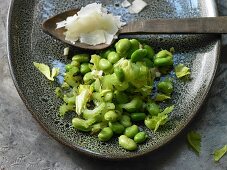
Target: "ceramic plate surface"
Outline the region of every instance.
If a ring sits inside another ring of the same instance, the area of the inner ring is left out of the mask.
[[[70,114],[63,119],[58,116],[58,108],[62,101],[55,96],[54,91],[58,84],[57,82],[52,83],[36,70],[33,65],[33,61],[47,64],[52,67],[59,67],[64,68],[64,64],[70,61],[63,57],[63,50],[67,45],[57,40],[42,32],[41,27],[41,23],[48,18],[69,9],[82,7],[95,1],[84,0],[14,0],[11,5],[8,21],[8,40],[9,62],[13,79],[19,94],[30,111],[37,120],[45,129],[49,134],[59,141],[79,151],[95,157],[110,159],[118,159],[136,157],[155,150],[169,141],[179,133],[190,121],[194,117],[204,100],[210,88],[216,69],[218,62],[220,42],[220,37],[207,35],[154,35],[132,36],[146,40],[158,51],[162,48],[167,49],[174,47],[176,52],[174,56],[174,64],[183,63],[191,68],[191,74],[192,80],[187,83],[177,80],[175,82],[175,89],[172,102],[175,106],[174,112],[170,116],[170,121],[156,133],[152,133],[146,127],[140,127],[149,133],[149,138],[146,143],[140,145],[138,150],[134,152],[127,152],[118,146],[116,138],[109,142],[104,144],[98,141],[97,137],[76,131],[71,125],[70,121],[74,114]],[[149,4],[140,14],[130,14],[127,9],[120,7],[122,0],[108,1],[109,0],[96,1],[102,3],[108,10],[116,15],[121,15],[124,22],[127,21],[155,18],[178,18],[208,16],[217,16],[215,1],[213,0],[145,0]],[[63,80],[60,75],[57,80],[59,82]],[[74,53],[80,52],[77,49],[73,49]]]

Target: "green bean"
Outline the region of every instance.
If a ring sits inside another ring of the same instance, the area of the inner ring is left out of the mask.
[[[112,101],[113,97],[113,92],[107,92],[104,96],[104,100],[107,102]]]
[[[102,70],[107,71],[105,70],[110,70],[112,68],[112,64],[106,59],[101,59],[99,62],[99,68]]]
[[[155,102],[151,102],[151,101],[146,104],[146,109],[149,113],[150,115],[154,116],[158,115],[159,112],[160,114],[161,110],[159,104],[158,106]]]
[[[72,57],[72,61],[76,61],[80,63],[87,62],[89,62],[90,58],[89,54],[77,54],[79,55],[75,55]]]
[[[123,69],[119,67],[117,67],[114,69],[114,73],[115,73],[117,77],[120,82],[123,82],[125,77]]]
[[[109,122],[109,126],[115,134],[123,134],[123,133],[125,129],[125,127],[121,124],[118,122]]]
[[[115,45],[116,50],[118,54],[123,55],[127,53],[131,46],[131,42],[127,39],[120,39]]]
[[[125,104],[121,104],[121,107],[127,111],[130,112],[134,112],[138,111],[142,108],[143,102],[141,98],[139,97],[134,97],[130,102]]]
[[[132,120],[135,121],[141,121],[145,119],[146,118],[146,114],[144,113],[131,113],[131,115],[130,115]]]
[[[114,111],[113,110],[106,112],[104,115],[104,119],[107,121],[113,122],[117,121],[118,118],[118,114]]]
[[[130,138],[133,138],[139,131],[139,129],[137,125],[133,125],[131,126],[126,128],[124,134],[125,135]]]
[[[119,138],[119,145],[123,148],[127,150],[132,151],[137,149],[137,145],[134,141],[134,140],[131,139],[124,135],[121,135]]]
[[[113,132],[111,128],[109,127],[105,127],[105,129],[104,127],[98,135],[98,139],[103,142],[107,141],[111,139],[113,135]]]
[[[144,132],[140,132],[138,133],[134,136],[134,140],[137,144],[142,143],[147,139],[147,134]]]
[[[173,86],[172,82],[168,79],[167,80],[160,82],[159,82],[157,86],[159,91],[161,91],[163,93],[167,94],[171,94],[173,91]]]
[[[82,75],[83,73],[83,75],[91,71],[89,67],[89,63],[82,63],[80,67],[80,71]]]
[[[142,61],[143,59],[147,54],[147,50],[145,49],[139,49],[135,51],[134,51],[131,56],[131,61],[133,62]]]
[[[93,119],[85,120],[78,118],[74,118],[73,117],[72,122],[73,127],[81,131],[85,131],[86,132],[91,131],[91,127],[92,129],[91,125],[94,123]]]
[[[115,64],[118,60],[119,62],[120,58],[119,54],[113,51],[109,53],[107,59],[113,64]]]
[[[132,125],[131,121],[130,116],[126,115],[122,115],[121,120],[120,118],[120,122],[124,127],[128,127],[132,126]]]
[[[147,56],[145,57],[149,57],[148,58],[153,60],[155,54],[154,50],[151,46],[147,45],[144,45],[143,48],[147,50]]]

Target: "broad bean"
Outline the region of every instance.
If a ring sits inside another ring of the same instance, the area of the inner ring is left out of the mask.
[[[144,113],[131,113],[131,115],[130,116],[133,121],[141,121],[145,119],[146,118],[146,114]]]
[[[90,58],[89,54],[77,54],[79,55],[75,55],[72,57],[72,61],[76,61],[80,63],[89,62]]]
[[[124,134],[125,135],[130,138],[133,138],[139,131],[139,129],[137,125],[133,125],[131,126],[126,128]]]
[[[113,64],[115,64],[118,60],[119,62],[120,58],[119,54],[113,51],[109,53],[107,59]]]
[[[107,141],[111,139],[113,135],[113,132],[111,128],[109,127],[105,127],[105,129],[104,127],[98,135],[98,139],[103,142]]]
[[[131,121],[130,116],[126,115],[122,115],[121,120],[120,118],[120,123],[125,127],[130,127],[132,125]]]
[[[122,55],[126,54],[129,50],[131,46],[131,42],[127,39],[120,39],[115,45],[116,50],[118,54]]]
[[[99,62],[99,68],[102,70],[107,71],[105,70],[110,70],[112,68],[112,64],[110,63],[111,62],[106,59],[101,59]]]
[[[89,65],[89,63],[82,63],[80,67],[80,71],[82,75],[83,73],[83,75],[91,71]]]
[[[137,133],[134,137],[134,141],[138,144],[144,142],[147,138],[147,134],[144,132],[141,132]]]
[[[118,122],[109,122],[109,126],[115,134],[123,134],[123,133],[125,129],[125,127],[121,124]]]
[[[134,140],[131,139],[124,135],[121,135],[119,138],[119,145],[123,148],[127,150],[132,151],[137,149],[137,145],[134,141]]]
[[[114,73],[115,73],[117,77],[120,82],[123,82],[125,77],[123,69],[119,67],[117,67],[114,69]]]
[[[117,121],[118,117],[118,115],[115,111],[111,110],[107,112],[106,112],[104,116],[104,118],[106,121],[113,122]]]
[[[147,54],[147,50],[145,49],[139,49],[135,51],[134,51],[131,56],[131,61],[133,62],[142,61],[143,59]]]
[[[160,106],[154,102],[149,101],[146,105],[146,110],[148,111],[150,115],[154,116],[159,115],[157,114],[161,112]]]

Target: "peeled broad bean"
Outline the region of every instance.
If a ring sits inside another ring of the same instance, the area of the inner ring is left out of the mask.
[[[142,61],[143,59],[147,54],[147,50],[145,49],[139,49],[135,51],[134,51],[131,56],[131,61],[133,62]]]
[[[77,130],[88,132],[86,131],[91,131],[91,126],[93,122],[90,121],[92,120],[85,120],[78,118],[73,118],[72,120],[72,124],[74,128],[79,129]]]
[[[109,127],[105,127],[105,129],[104,127],[98,135],[98,139],[103,142],[107,141],[111,139],[113,135],[113,132],[111,128]]]
[[[76,61],[80,63],[87,62],[89,62],[90,58],[89,54],[77,54],[79,55],[75,55],[72,57],[72,61]]]
[[[107,92],[104,96],[104,100],[107,102],[112,101],[113,97],[113,92]]]
[[[115,134],[123,134],[123,133],[125,129],[125,127],[121,124],[118,122],[109,122],[109,126]]]
[[[157,86],[159,91],[160,91],[166,94],[171,94],[173,91],[173,85],[171,81],[167,80],[164,81],[160,82],[159,82]]]
[[[109,53],[107,59],[113,64],[115,64],[118,60],[119,62],[120,58],[119,54],[113,51]]]
[[[112,64],[110,63],[111,62],[106,59],[101,59],[99,62],[99,68],[102,70],[107,71],[105,70],[110,70],[112,68]]]
[[[85,74],[83,78],[83,80],[85,84],[89,84],[93,82],[94,81],[93,76],[91,72],[89,72]]]
[[[135,39],[131,39],[130,42],[131,42],[131,46],[129,52],[128,51],[128,56],[126,57],[131,57],[131,54],[135,51],[140,48],[140,42],[139,41]]]
[[[80,67],[80,71],[83,75],[91,71],[89,67],[89,63],[82,63]]]
[[[157,114],[161,112],[160,106],[154,102],[148,102],[146,105],[146,109],[149,113],[150,115],[154,116],[159,115]]]
[[[134,141],[138,144],[144,142],[147,138],[147,134],[144,132],[141,132],[137,133],[134,137]]]
[[[147,56],[146,57],[150,58],[148,59],[153,59],[153,58],[155,54],[154,50],[151,46],[147,45],[144,45],[143,48],[147,50]]]
[[[133,138],[139,131],[139,129],[137,125],[133,125],[131,126],[126,128],[124,134],[125,135],[130,138]]]
[[[163,51],[158,52],[155,57],[154,61],[154,65],[157,66],[163,67],[164,66],[169,66],[173,65],[173,57],[171,52],[170,54],[170,52],[166,50],[161,50]]]
[[[119,138],[119,145],[123,148],[129,151],[132,151],[137,149],[137,145],[134,140],[131,139],[124,135],[121,135]]]
[[[132,124],[130,117],[131,116],[126,115],[122,115],[121,120],[120,118],[120,123],[125,127],[130,127]]]
[[[146,114],[144,113],[131,113],[131,115],[130,115],[132,120],[135,121],[141,121],[145,119],[146,118]]]
[[[114,73],[115,73],[117,77],[120,82],[123,82],[125,77],[123,69],[119,67],[117,67],[114,69]]]
[[[119,55],[126,54],[128,52],[131,46],[131,42],[127,39],[120,39],[115,45],[115,46],[117,53],[121,54]]]
[[[106,112],[104,116],[104,119],[107,121],[113,122],[117,121],[118,117],[118,115],[115,111],[111,110],[111,111]]]

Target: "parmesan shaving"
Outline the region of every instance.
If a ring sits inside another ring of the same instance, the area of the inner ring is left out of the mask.
[[[127,7],[131,6],[131,3],[126,0],[124,0],[121,4],[121,5],[123,8],[127,8]]]
[[[121,22],[120,17],[121,16],[115,16],[111,14],[107,13],[107,9],[103,8],[101,4],[93,3],[92,4],[88,4],[87,6],[81,8],[81,9],[78,13],[73,16],[68,17],[65,21],[58,22],[57,25],[56,29],[58,29],[64,27],[67,31],[63,34],[65,34],[65,39],[70,42],[74,43],[77,41],[91,45],[96,45],[104,43],[106,44],[110,44],[114,38],[118,38],[117,37],[116,35],[118,31],[125,23]]]
[[[132,4],[128,9],[130,13],[138,13],[142,11],[147,5],[147,3],[142,0],[136,0],[132,2]]]

